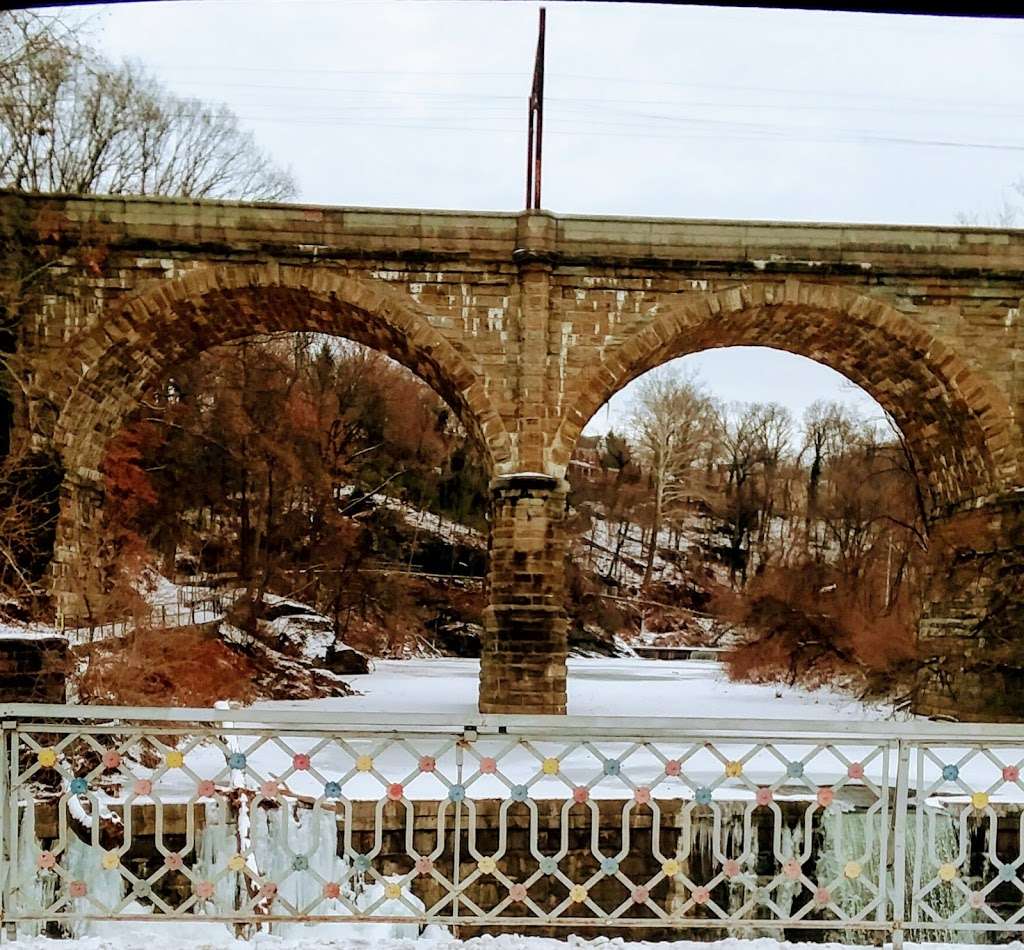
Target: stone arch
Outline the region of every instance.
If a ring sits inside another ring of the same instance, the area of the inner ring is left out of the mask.
[[[213,346],[261,333],[288,331],[317,332],[348,338],[389,356],[415,373],[446,401],[484,452],[491,471],[511,458],[510,441],[502,419],[491,404],[484,381],[461,352],[430,323],[427,313],[414,301],[390,287],[316,268],[265,265],[201,267],[178,279],[155,283],[129,298],[75,338],[58,354],[59,364],[44,368],[36,375],[37,415],[32,424],[38,438],[51,439],[63,463],[65,476],[52,569],[52,590],[65,617],[93,616],[104,607],[82,602],[80,589],[103,589],[86,581],[88,572],[102,573],[101,559],[93,549],[102,505],[102,477],[99,471],[106,443],[163,373]]]
[[[499,414],[491,405],[483,380],[460,351],[430,324],[427,313],[415,301],[385,285],[338,274],[322,268],[291,267],[267,264],[258,266],[224,265],[197,269],[176,280],[158,282],[122,303],[118,309],[72,340],[60,354],[60,367],[37,380],[37,387],[57,411],[51,436],[69,474],[94,478],[106,441],[144,392],[168,369],[211,347],[255,334],[285,331],[320,332],[353,340],[391,357],[415,373],[450,405],[468,431],[483,447],[491,469],[511,457],[508,434]]]
[[[864,389],[890,413],[904,435],[926,488],[926,497],[933,511],[991,496],[1014,484],[1018,473],[1017,441],[1012,411],[1004,393],[953,349],[892,307],[849,289],[816,283],[790,280],[747,284],[724,290],[689,294],[676,306],[659,312],[604,354],[602,361],[581,376],[574,403],[561,422],[552,444],[552,464],[563,472],[585,424],[609,398],[641,374],[672,359],[706,349],[742,345],[764,345],[808,357],[834,369]]]

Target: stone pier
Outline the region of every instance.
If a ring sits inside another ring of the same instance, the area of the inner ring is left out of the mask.
[[[489,605],[486,609],[481,660],[480,711],[487,713],[529,712],[564,714],[567,706],[566,681],[567,621],[564,606],[564,586],[567,539],[564,526],[567,484],[545,475],[525,473],[498,479],[492,487],[489,582]]]
[[[965,507],[933,522],[929,535],[933,574],[918,635],[922,666],[914,708],[920,714],[967,720],[978,718],[975,711],[982,708],[986,720],[1016,722],[1024,718],[1024,493],[1013,493]]]

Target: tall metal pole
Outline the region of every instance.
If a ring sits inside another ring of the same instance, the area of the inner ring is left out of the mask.
[[[539,11],[538,41],[536,51],[532,86],[529,101],[528,128],[528,147],[526,185],[526,209],[538,210],[541,206],[544,80],[546,9],[542,7]]]
[[[535,123],[535,111],[533,105],[532,92],[528,104],[528,130],[526,176],[526,192],[524,208],[528,209],[532,208],[533,194],[534,147]]]

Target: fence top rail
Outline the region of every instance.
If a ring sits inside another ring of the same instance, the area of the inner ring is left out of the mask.
[[[91,724],[97,727],[169,723],[177,731],[178,726],[257,725],[307,729],[315,731],[387,734],[419,733],[444,734],[474,732],[482,736],[621,739],[631,740],[732,738],[769,741],[786,738],[833,742],[860,739],[870,741],[900,740],[939,743],[1024,743],[1024,724],[953,723],[915,720],[905,722],[840,720],[822,721],[763,719],[753,722],[731,718],[486,715],[440,715],[418,712],[402,713],[345,712],[267,708],[225,709],[170,707],[134,707],[17,703],[0,705],[0,720],[6,729],[21,725]]]

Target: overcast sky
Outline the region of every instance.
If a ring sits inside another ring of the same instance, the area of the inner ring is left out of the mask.
[[[1024,170],[1024,22],[590,3],[547,3],[547,96],[543,205],[555,212],[679,217],[952,224],[958,211],[991,215]],[[539,3],[381,2],[179,0],[100,7],[91,16],[95,43],[112,56],[142,60],[176,93],[230,104],[276,160],[294,169],[303,201],[328,204],[514,211],[523,207],[526,114]],[[725,400],[781,400],[798,414],[816,397],[872,404],[833,372],[796,356],[739,349],[698,354],[685,360]]]

